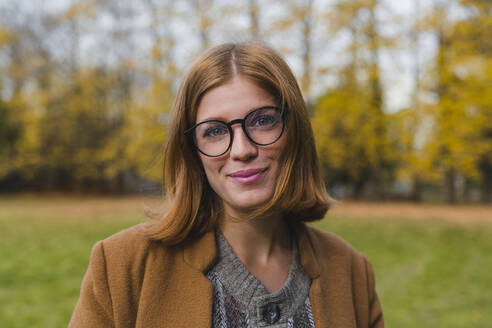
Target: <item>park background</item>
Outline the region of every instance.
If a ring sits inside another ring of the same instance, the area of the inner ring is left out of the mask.
[[[159,206],[162,156],[173,98],[185,69],[202,50],[226,41],[263,40],[282,53],[296,74],[309,108],[327,189],[340,202],[317,226],[340,235],[370,257],[376,271],[377,284],[388,327],[488,327],[492,321],[492,255],[492,4],[490,0],[404,1],[376,0],[237,0],[160,0],[119,1],[115,0],[0,0],[0,327],[64,327],[75,304],[93,243],[145,219],[144,206]]]

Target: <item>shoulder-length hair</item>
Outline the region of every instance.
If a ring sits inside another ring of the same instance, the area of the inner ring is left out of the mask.
[[[209,90],[222,85],[239,75],[248,79],[272,95],[278,102],[278,106],[287,110],[286,127],[286,148],[282,154],[280,170],[273,196],[270,200],[252,213],[249,219],[277,211],[281,212],[288,221],[313,221],[323,218],[330,206],[332,200],[328,195],[320,172],[317,154],[307,108],[298,84],[288,65],[273,49],[259,42],[244,42],[236,44],[230,43],[217,46],[202,54],[193,64],[182,81],[173,106],[173,116],[164,153],[163,176],[163,188],[167,205],[164,213],[150,213],[151,221],[150,237],[171,245],[189,242],[215,227],[223,214],[223,202],[209,184],[197,152],[185,131],[196,123],[197,112],[201,99]]]

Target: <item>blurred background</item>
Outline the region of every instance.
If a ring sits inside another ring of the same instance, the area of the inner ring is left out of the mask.
[[[133,224],[146,220],[142,210],[161,189],[162,148],[165,142],[173,99],[186,68],[202,50],[227,41],[263,40],[281,52],[296,74],[309,108],[327,188],[334,197],[343,201],[316,226],[339,234],[370,257],[376,271],[378,288],[388,327],[490,327],[492,271],[492,7],[491,0],[239,0],[235,1],[215,0],[0,0],[0,305],[0,327],[65,327],[70,317],[94,242]]]
[[[264,40],[282,53],[295,71],[309,106],[327,186],[335,198],[428,200],[450,202],[491,202],[492,182],[492,2],[484,0],[412,1],[354,0],[224,1],[201,0],[163,1],[69,0],[0,0],[0,192],[45,191],[116,193],[143,193],[159,189],[161,152],[169,122],[169,110],[184,70],[202,49],[224,42],[257,39]]]

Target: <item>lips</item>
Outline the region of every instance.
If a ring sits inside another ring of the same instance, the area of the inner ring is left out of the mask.
[[[246,170],[242,170],[231,173],[229,176],[231,178],[236,182],[242,184],[251,184],[256,182],[261,179],[264,175],[267,169],[250,169]]]

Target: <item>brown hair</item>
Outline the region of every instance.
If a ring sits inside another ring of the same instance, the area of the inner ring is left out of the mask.
[[[236,44],[228,43],[212,48],[197,59],[185,76],[181,84],[173,106],[174,113],[164,154],[163,179],[163,187],[168,204],[165,213],[151,213],[150,217],[158,220],[151,221],[150,237],[163,241],[170,246],[189,241],[215,227],[222,214],[223,206],[221,199],[210,187],[197,152],[184,132],[196,123],[196,116],[201,99],[208,91],[229,81],[236,75],[246,77],[276,98],[279,106],[287,109],[286,130],[286,148],[282,155],[280,171],[272,199],[251,214],[251,218],[275,211],[281,211],[289,221],[312,221],[323,218],[332,201],[326,191],[320,172],[313,134],[306,105],[294,75],[284,60],[270,47],[258,42],[245,42]]]

